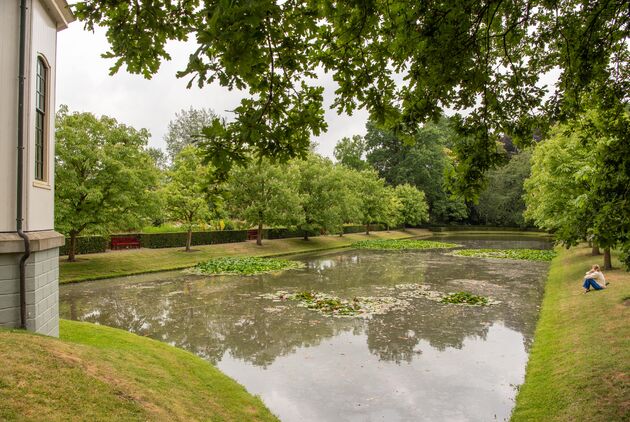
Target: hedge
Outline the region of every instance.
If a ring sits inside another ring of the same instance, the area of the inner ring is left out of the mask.
[[[429,226],[427,227],[430,231],[435,232],[460,231],[510,231],[533,232],[544,232],[546,231],[537,228],[529,227],[500,227],[496,226],[468,225],[453,225],[451,226]]]
[[[263,229],[263,237],[266,239],[276,239],[295,238],[304,236],[304,231],[299,229],[279,228],[272,228],[268,229]],[[307,232],[309,237],[317,236],[321,233],[318,231],[311,230]]]
[[[191,245],[204,245],[226,243],[242,242],[247,240],[247,230],[227,230],[223,231],[192,232]],[[187,232],[179,232],[175,233],[154,233],[148,234],[144,233],[139,235],[141,246],[147,248],[157,248],[184,247],[186,244],[187,236]]]
[[[357,233],[361,233],[366,231],[366,226],[364,225],[347,225],[349,226],[344,226],[343,229],[344,234]],[[381,224],[371,224],[369,225],[370,231],[380,231],[387,230],[385,226]],[[393,226],[391,229],[394,230]]]
[[[109,241],[107,237],[101,236],[80,236],[76,238],[76,247],[75,254],[81,254],[100,253],[106,251],[109,245]],[[59,255],[61,256],[68,255],[68,252],[70,244],[70,238],[65,238],[65,245],[59,248]]]

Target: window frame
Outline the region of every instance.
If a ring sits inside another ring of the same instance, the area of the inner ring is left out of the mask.
[[[49,165],[48,160],[50,131],[48,122],[49,118],[50,92],[50,76],[51,68],[48,61],[42,54],[38,54],[35,63],[35,80],[34,93],[35,97],[34,106],[34,158],[33,162],[34,166],[33,176],[36,185],[47,185],[49,181]]]

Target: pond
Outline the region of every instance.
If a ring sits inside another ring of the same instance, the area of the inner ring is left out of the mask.
[[[203,357],[260,397],[282,421],[485,421],[509,419],[518,386],[523,382],[529,347],[532,341],[548,263],[449,256],[448,251],[384,251],[348,249],[293,257],[306,263],[301,269],[250,277],[230,276],[203,277],[175,271],[62,286],[60,291],[61,317],[92,322],[120,328],[175,345]],[[259,296],[281,290],[292,292],[311,290],[348,298],[359,296],[390,296],[401,298],[407,304],[371,318],[333,318],[299,306],[293,301],[276,302]],[[464,291],[493,298],[501,303],[483,307],[445,304],[419,297],[405,297],[400,285],[424,284],[441,293]],[[526,237],[465,235],[439,238],[473,248],[549,248],[551,244],[542,238]]]

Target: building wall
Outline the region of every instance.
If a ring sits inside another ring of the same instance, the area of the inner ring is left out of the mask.
[[[19,25],[19,1],[0,0],[0,7],[0,232],[10,232],[16,230],[16,190],[16,152],[18,85],[18,53],[19,39],[18,35]]]
[[[26,329],[44,334],[58,337],[58,248],[63,242],[63,237],[54,231],[54,139],[56,48],[57,31],[66,27],[72,16],[66,11],[61,11],[66,5],[64,0],[27,0],[25,91],[24,209],[24,231],[29,232],[31,253],[26,263]],[[17,153],[18,75],[20,15],[19,0],[0,0],[0,328],[15,328],[20,326],[20,299],[19,264],[23,249],[23,242],[16,232]],[[40,54],[48,65],[45,132],[46,160],[44,181],[35,181],[35,105],[36,63]]]
[[[29,111],[27,127],[28,138],[27,168],[25,230],[29,231],[52,230],[54,226],[54,127],[55,107],[56,45],[57,29],[56,24],[42,5],[41,1],[35,0],[32,4],[32,13],[30,37],[31,43],[31,50],[29,56],[30,65],[28,71],[28,100],[26,104]],[[45,132],[47,136],[47,156],[45,172],[45,182],[35,181],[35,80],[36,74],[35,67],[39,56],[44,57],[49,66],[47,97],[47,119]]]
[[[26,277],[27,329],[44,335],[58,336],[59,317],[58,300],[58,247],[33,253],[27,262],[26,269]],[[22,254],[0,254],[0,327],[7,328],[15,328],[20,326],[19,266],[19,260]]]

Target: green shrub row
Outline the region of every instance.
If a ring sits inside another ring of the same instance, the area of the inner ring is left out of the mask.
[[[191,245],[205,245],[227,243],[242,242],[247,240],[247,230],[227,230],[223,231],[192,232]],[[158,248],[183,247],[186,245],[187,233],[183,232],[177,233],[153,233],[149,234],[145,233],[139,235],[141,246],[147,248]]]
[[[140,240],[141,247],[152,248],[185,247],[187,236],[187,232],[171,232],[169,233],[135,233],[115,234],[111,236],[135,237]],[[247,230],[226,230],[222,231],[192,232],[191,245],[203,245],[227,243],[242,242],[247,240]],[[110,242],[108,237],[100,236],[79,236],[77,240],[77,254],[84,254],[105,252],[109,247]],[[280,239],[304,237],[303,230],[284,228],[270,228],[264,230],[263,238],[268,239]],[[360,233],[365,231],[365,225],[351,225],[343,227],[344,233]],[[67,255],[70,239],[66,237],[66,244],[60,248],[59,255]],[[380,231],[385,230],[385,226],[380,224],[370,225],[370,231]],[[309,237],[318,236],[319,231],[309,231]]]
[[[85,254],[105,252],[109,246],[109,238],[102,236],[81,236],[76,238],[76,254]],[[59,255],[61,256],[68,255],[68,252],[70,244],[70,238],[65,238],[65,245],[59,248]]]

